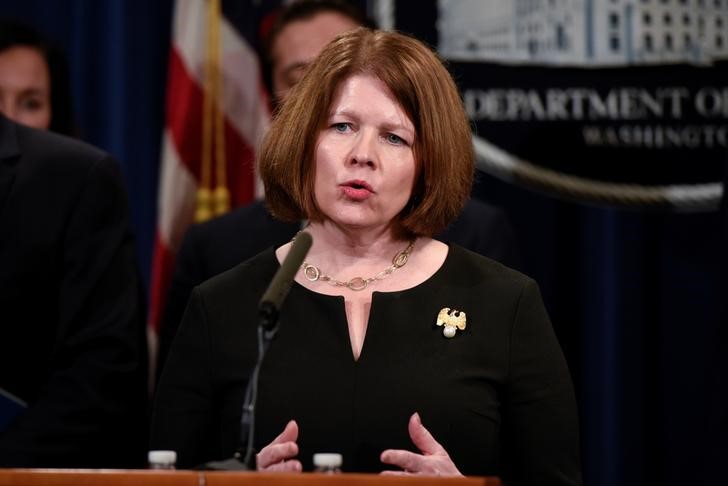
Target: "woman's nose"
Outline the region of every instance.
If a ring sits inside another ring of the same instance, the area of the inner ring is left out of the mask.
[[[353,165],[359,165],[374,168],[377,166],[376,148],[376,136],[373,134],[365,132],[360,132],[356,139],[355,144],[352,148],[350,156],[350,163]]]

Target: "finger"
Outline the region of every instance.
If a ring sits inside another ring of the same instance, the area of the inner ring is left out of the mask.
[[[300,461],[296,460],[286,460],[273,464],[263,470],[266,472],[302,472],[302,466]]]
[[[298,426],[295,420],[290,420],[286,425],[282,433],[277,436],[270,444],[275,444],[292,441],[292,442],[296,442],[297,440],[299,429],[298,431]]]
[[[270,444],[262,449],[261,452],[256,455],[256,464],[258,468],[266,468],[272,465],[279,463],[296,456],[298,453],[298,447],[296,443],[291,441],[280,444]]]
[[[410,476],[413,474],[405,471],[386,470],[381,472],[380,471],[380,475],[391,476]]]
[[[408,429],[410,437],[416,447],[425,455],[430,455],[446,453],[445,449],[434,438],[431,434],[424,426],[421,421],[419,414],[416,411],[410,418],[408,425]]]
[[[256,456],[256,468],[263,469],[277,463],[293,457],[298,454],[298,447],[296,442],[298,435],[298,427],[296,421],[292,420],[287,423],[282,433],[277,436],[273,441],[262,449]]]
[[[287,442],[280,444],[272,444],[266,447],[267,462],[270,464],[282,461],[296,456],[299,452],[297,443],[293,442]]]
[[[381,462],[398,467],[407,472],[419,472],[421,469],[421,464],[424,457],[406,450],[390,449],[382,452],[380,456]]]

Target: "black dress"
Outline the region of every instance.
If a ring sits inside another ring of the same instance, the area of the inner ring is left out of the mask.
[[[381,472],[380,453],[386,448],[414,449],[407,432],[408,417],[417,410],[425,426],[446,449],[461,472],[468,475],[499,475],[515,484],[580,484],[577,415],[569,373],[535,283],[530,278],[452,244],[444,264],[430,279],[412,289],[396,292],[374,292],[365,341],[359,359],[354,361],[349,338],[343,298],[319,294],[294,283],[281,312],[280,329],[267,354],[260,376],[256,445],[259,450],[281,432],[290,419],[298,420],[300,459],[307,470],[314,452],[342,452],[345,471]],[[256,356],[257,303],[279,264],[272,249],[195,288],[157,391],[152,430],[152,447],[177,449],[182,467],[231,456],[238,444],[239,422],[246,381]],[[439,311],[446,307],[466,312],[467,327],[452,338],[443,337],[443,328],[435,325]]]
[[[270,215],[263,201],[257,201],[247,206],[235,209],[226,214],[203,223],[192,225],[186,232],[175,261],[175,268],[161,317],[158,352],[156,359],[157,373],[161,372],[193,288],[210,278],[231,268],[272,246],[277,247],[289,242],[301,228],[301,223],[288,223],[277,220]],[[484,202],[470,199],[457,219],[436,237],[440,241],[454,243],[516,269],[520,268],[521,260],[514,232],[507,215],[500,209]]]

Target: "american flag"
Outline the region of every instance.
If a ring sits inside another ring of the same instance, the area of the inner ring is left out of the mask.
[[[174,11],[172,40],[169,59],[166,104],[166,119],[163,139],[157,223],[151,284],[149,325],[151,338],[154,344],[172,275],[176,252],[186,229],[194,220],[201,221],[224,212],[229,208],[248,203],[261,194],[254,167],[255,148],[269,124],[268,96],[264,88],[255,46],[261,22],[276,7],[278,2],[257,2],[209,0],[177,0]]]

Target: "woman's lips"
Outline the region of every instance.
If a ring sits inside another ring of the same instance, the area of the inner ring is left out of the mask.
[[[353,181],[348,181],[340,185],[343,194],[349,199],[357,202],[366,200],[374,194],[374,192],[370,185],[363,181],[355,180]]]

